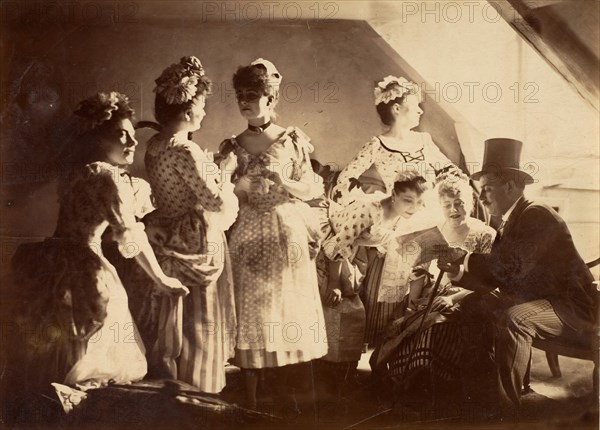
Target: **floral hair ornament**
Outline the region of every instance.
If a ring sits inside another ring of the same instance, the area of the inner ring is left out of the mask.
[[[277,69],[273,63],[269,61],[262,58],[255,59],[250,65],[255,66],[259,65],[263,66],[266,70],[268,76],[269,84],[275,87],[279,86],[282,80],[282,76]]]
[[[208,92],[209,86],[208,81],[202,79],[205,75],[204,69],[199,59],[194,56],[185,56],[180,59],[180,62],[171,65],[163,71],[159,78],[155,79],[156,87],[153,91],[163,97],[168,104],[182,104],[190,101],[196,96],[198,89],[204,87]]]
[[[445,182],[457,182],[461,181],[469,185],[469,177],[465,174],[457,167],[454,165],[449,165],[440,170],[436,171],[435,183],[436,185]]]
[[[81,132],[85,132],[90,131],[96,128],[113,117],[114,112],[119,110],[133,113],[133,109],[129,105],[129,101],[126,95],[116,92],[99,93],[82,101],[74,112],[75,115],[81,119]]]
[[[386,103],[397,98],[400,98],[408,94],[416,94],[420,97],[420,89],[416,84],[402,77],[395,77],[390,75],[384,78],[383,80],[376,84],[374,91],[375,105],[378,105],[382,103]]]

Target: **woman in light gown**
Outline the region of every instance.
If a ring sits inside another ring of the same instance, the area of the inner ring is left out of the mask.
[[[374,92],[376,109],[382,122],[388,128],[385,132],[372,138],[358,153],[341,172],[333,192],[333,199],[343,207],[356,200],[373,200],[362,192],[359,177],[373,166],[383,183],[383,193],[387,196],[391,195],[394,183],[400,174],[409,171],[416,171],[430,182],[434,181],[436,172],[451,164],[434,143],[428,133],[413,131],[419,124],[423,111],[420,106],[421,94],[418,85],[401,77],[388,76],[376,85]],[[369,265],[361,293],[365,307],[367,323],[366,327],[365,342],[374,345],[380,340],[392,314],[405,295],[400,287],[396,294],[392,291],[398,285],[401,274],[395,272],[400,256],[391,249],[389,257],[372,247],[369,251]]]
[[[109,382],[126,383],[142,379],[147,370],[144,348],[128,308],[128,297],[115,269],[102,254],[101,236],[109,226],[122,255],[127,258],[135,258],[161,292],[172,297],[184,296],[189,291],[176,279],[166,276],[160,267],[149,244],[142,224],[136,221],[136,195],[140,189],[141,179],[133,178],[123,169],[133,162],[136,143],[132,121],[133,111],[124,95],[113,92],[108,94],[100,93],[81,102],[75,114],[82,131],[68,148],[65,161],[70,170],[59,178],[59,199],[60,207],[56,229],[52,237],[42,242],[21,245],[12,259],[12,279],[17,301],[14,311],[15,321],[21,329],[12,346],[11,364],[18,367],[19,385],[32,392],[47,393],[51,382],[62,383],[85,389],[104,385]],[[152,281],[144,288],[153,288]],[[15,372],[15,367],[9,366],[10,371]]]
[[[234,266],[238,329],[235,363],[242,368],[246,385],[247,405],[252,408],[256,407],[256,393],[259,369],[275,369],[277,399],[286,406],[297,409],[293,395],[288,389],[287,382],[290,365],[309,361],[324,356],[327,352],[322,308],[319,295],[314,257],[318,248],[319,232],[318,221],[305,201],[319,197],[323,192],[322,179],[312,171],[309,155],[313,150],[308,137],[296,127],[284,128],[272,122],[282,77],[273,64],[267,60],[259,59],[249,65],[238,69],[233,78],[240,113],[248,122],[248,128],[238,135],[223,142],[222,153],[234,152],[238,160],[238,167],[235,173],[236,193],[240,199],[240,213],[231,231],[230,244]]]

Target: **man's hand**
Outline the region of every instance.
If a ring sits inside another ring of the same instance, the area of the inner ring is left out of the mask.
[[[432,303],[432,307],[431,310],[435,312],[436,311],[441,311],[439,312],[446,310],[450,308],[454,305],[454,303],[451,297],[447,296],[437,296],[439,297],[435,297]]]
[[[447,273],[451,278],[455,277],[459,274],[460,270],[460,264],[448,263],[441,263],[439,260],[437,265],[439,269],[440,270]]]
[[[454,246],[436,246],[434,249],[438,257],[438,265],[453,264],[459,265],[463,263],[468,251],[460,247]]]
[[[437,265],[440,270],[446,272],[451,276],[455,276],[459,273],[461,264],[463,263],[468,251],[462,248],[453,246],[436,246],[435,250],[438,257]]]

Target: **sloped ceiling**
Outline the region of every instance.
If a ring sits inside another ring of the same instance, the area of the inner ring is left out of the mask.
[[[597,110],[599,110],[600,78],[600,3],[596,0],[507,0],[493,3],[501,8],[503,18],[555,68],[574,88],[581,96]]]
[[[340,22],[346,20],[366,22],[375,32],[360,24],[362,34],[384,60],[379,64],[368,64],[373,69],[381,68],[372,75],[379,77],[383,73],[403,73],[416,82],[425,82],[426,67],[418,65],[409,58],[407,51],[385,43],[380,29],[390,28],[395,33],[406,34],[423,25],[420,15],[412,15],[408,12],[415,7],[428,8],[429,2],[375,1],[327,1],[278,3],[267,13],[264,5],[271,2],[205,1],[178,0],[169,2],[132,0],[125,2],[105,2],[99,8],[97,2],[87,0],[76,3],[74,20],[69,13],[65,19],[42,20],[54,24],[56,31],[44,33],[45,42],[53,38],[58,38],[57,46],[67,50],[65,41],[75,43],[67,35],[76,30],[94,32],[102,23],[112,28],[132,28],[145,23],[172,26],[172,38],[176,33],[192,34],[184,28],[193,28],[205,33],[220,26],[233,28],[258,27],[287,28],[290,33],[308,33],[313,40],[320,34],[339,26],[338,32],[348,27]],[[498,0],[487,3],[495,8],[500,8],[502,17],[550,63],[589,105],[598,110],[598,0]],[[461,156],[458,144],[465,153],[464,138],[456,135],[454,128],[492,128],[490,134],[499,134],[490,126],[500,106],[489,104],[482,110],[485,120],[475,119],[454,103],[429,103],[423,125],[452,159],[459,162]],[[15,14],[4,14],[15,27],[13,34],[19,30],[25,20],[17,19],[18,14],[27,15],[29,7],[38,12],[46,10],[33,7],[37,2],[32,0],[27,2],[6,2],[16,8]],[[507,106],[502,122],[506,124],[519,123],[504,118],[528,119],[519,109],[533,109],[538,105]],[[43,51],[33,37],[20,37],[20,55]],[[421,49],[437,60],[442,56],[434,40],[426,38]],[[301,56],[333,56],[324,45],[317,44],[324,53],[305,50]],[[275,37],[266,52],[275,52],[283,40]],[[2,64],[7,64],[11,52],[6,45],[2,46]],[[360,64],[361,55],[356,52],[347,54],[348,60]],[[50,3],[64,5],[63,11],[71,11],[72,1],[59,1]],[[469,28],[468,36],[464,36],[465,50],[469,49],[473,31]],[[499,31],[499,26],[488,25],[482,31]],[[438,61],[434,68],[454,66]],[[469,139],[483,142],[479,135]],[[459,0],[452,4],[473,4]],[[155,32],[148,32],[147,37],[151,40]],[[300,12],[289,5],[300,5]],[[456,29],[468,27],[479,28],[474,25],[467,25]],[[356,42],[344,43],[352,48]],[[480,160],[479,154],[475,154],[473,160]],[[262,12],[256,9],[256,5],[262,6]],[[484,78],[494,80],[496,75]],[[156,50],[154,41],[150,46]],[[509,86],[504,90],[509,95]],[[545,110],[539,115],[548,115]],[[580,101],[573,92],[572,97]],[[515,53],[514,62],[519,58]],[[218,39],[222,43],[228,39]]]

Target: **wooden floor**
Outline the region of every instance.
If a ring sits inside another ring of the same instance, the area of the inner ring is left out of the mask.
[[[509,412],[501,419],[490,420],[481,417],[474,404],[472,412],[461,407],[452,407],[417,412],[409,408],[393,408],[393,402],[388,393],[371,385],[370,370],[368,363],[369,354],[363,354],[358,370],[359,374],[353,390],[340,399],[324,391],[317,380],[315,390],[305,389],[310,383],[307,376],[301,381],[297,398],[303,414],[297,416],[280,408],[266,395],[262,398],[263,411],[288,418],[287,427],[307,429],[373,429],[424,428],[512,428],[524,423],[529,427],[544,429],[549,427],[598,429],[598,399],[592,399],[592,377],[593,363],[560,356],[562,378],[553,378],[547,365],[544,352],[534,349],[533,354],[531,387],[533,392],[524,396],[521,410]],[[236,369],[231,369],[232,386],[226,396],[232,402],[243,403],[243,388]]]
[[[259,392],[259,412],[244,410],[244,388],[240,370],[233,366],[228,367],[228,388],[219,396],[204,395],[193,391],[192,387],[157,381],[143,382],[130,387],[115,387],[90,391],[87,399],[67,418],[59,416],[52,424],[52,413],[46,418],[41,415],[36,420],[26,419],[16,428],[95,429],[175,429],[179,430],[220,429],[373,429],[513,428],[524,425],[528,428],[598,429],[598,399],[592,399],[592,363],[560,356],[562,378],[552,378],[543,352],[534,349],[533,356],[531,393],[524,396],[521,410],[504,413],[502,419],[483,417],[476,404],[466,405],[455,402],[458,397],[450,395],[444,403],[427,407],[416,398],[412,399],[419,406],[418,411],[413,408],[394,406],[393,396],[382,387],[372,385],[368,363],[369,354],[364,354],[358,369],[358,374],[348,389],[340,396],[323,384],[328,375],[308,365],[294,373],[290,382],[294,386],[300,414],[269,395],[269,376],[265,378]],[[25,411],[23,415],[40,414],[41,409],[32,404],[31,411]]]

